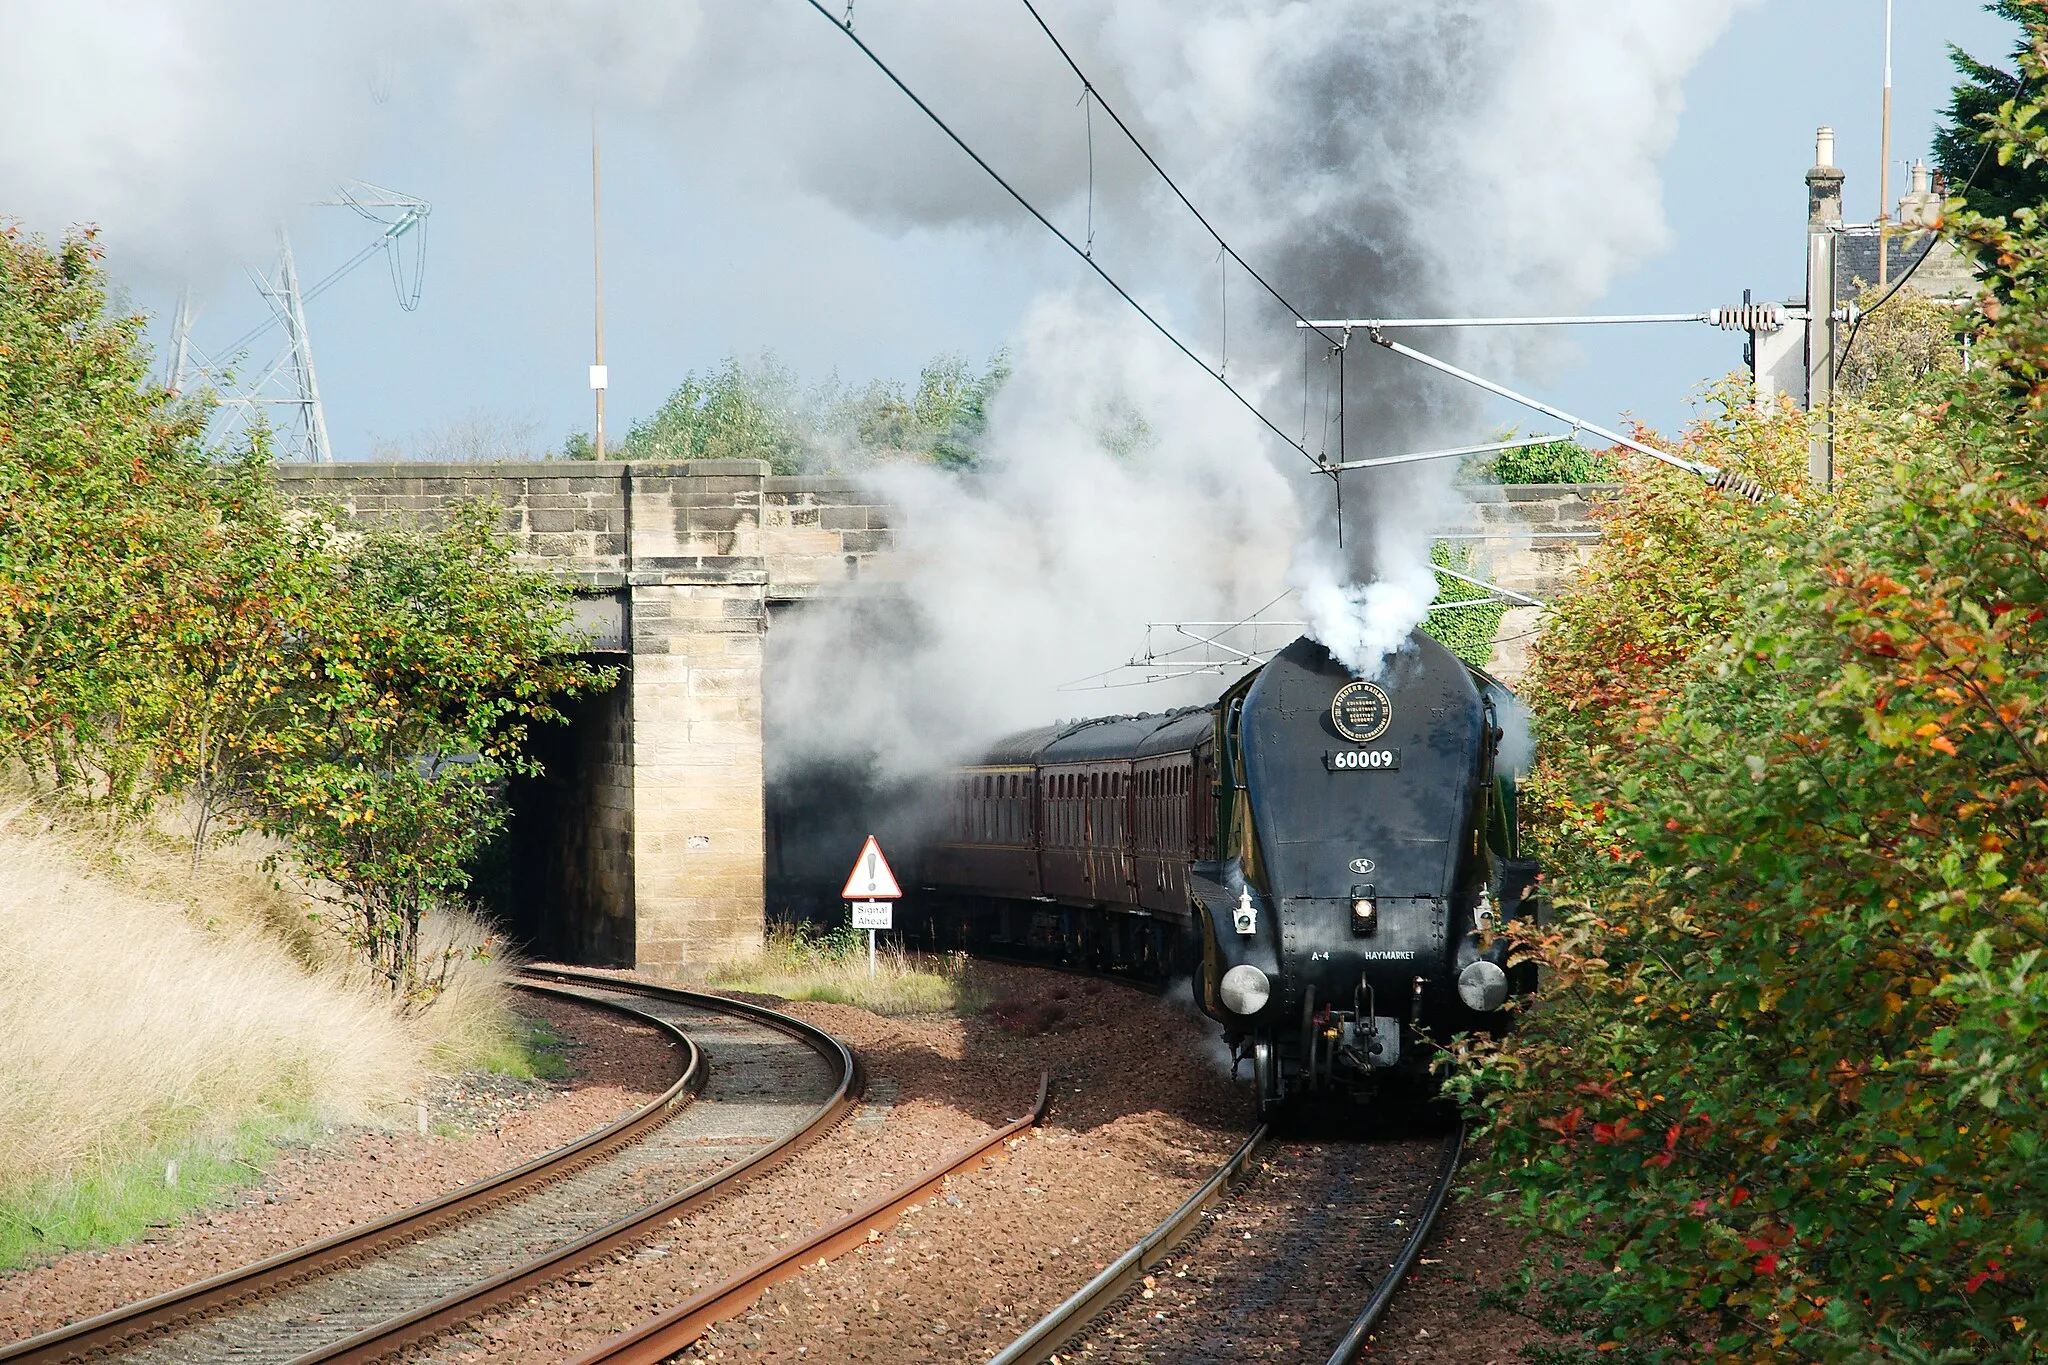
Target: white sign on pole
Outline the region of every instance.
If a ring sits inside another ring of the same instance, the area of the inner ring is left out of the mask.
[[[856,930],[865,929],[868,934],[869,975],[872,979],[876,971],[875,931],[892,929],[892,907],[888,902],[902,898],[902,891],[874,836],[869,835],[842,891],[842,898],[851,902],[852,925]]]
[[[874,836],[869,835],[842,891],[842,899],[849,901],[861,900],[880,901],[900,899],[903,893]]]

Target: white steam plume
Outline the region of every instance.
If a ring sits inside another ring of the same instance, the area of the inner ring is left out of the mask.
[[[1238,619],[1273,598],[1298,527],[1287,483],[1257,454],[1253,419],[1215,410],[1199,373],[1162,348],[1145,346],[1130,315],[1062,294],[1042,298],[1026,318],[1013,356],[1014,376],[996,398],[985,465],[967,478],[919,465],[882,466],[865,477],[892,509],[898,553],[887,583],[852,603],[813,604],[771,637],[771,718],[779,722],[770,754],[781,772],[817,759],[878,760],[883,778],[901,778],[936,761],[964,755],[1000,731],[1101,710],[1116,693],[1059,691],[1060,685],[1128,656],[1145,620]],[[1218,680],[1211,675],[1146,693],[1148,706],[1214,697]],[[1147,414],[1149,430],[1118,455],[1102,439],[1135,409]]]
[[[441,0],[279,5],[251,0],[19,0],[0,9],[0,84],[39,116],[0,121],[0,208],[46,230],[89,217],[105,224],[118,260],[158,272],[197,251],[243,260],[264,255],[270,219],[351,171],[398,111],[456,119],[470,137],[490,137],[515,111],[577,117],[594,102],[671,137],[679,161],[789,195],[792,213],[820,198],[883,230],[948,229],[989,235],[993,250],[1040,245],[1033,225],[801,0],[711,4],[698,0]],[[1576,310],[1668,242],[1655,161],[1675,134],[1684,77],[1744,0],[1049,0],[1044,9],[1101,91],[1244,254],[1303,309],[1322,315]],[[986,470],[964,483],[908,470],[888,481],[914,562],[900,592],[918,641],[911,670],[894,654],[817,657],[810,676],[875,677],[876,735],[968,734],[1068,708],[1049,685],[1122,658],[1148,619],[1230,615],[1295,585],[1328,644],[1365,671],[1422,616],[1430,540],[1457,502],[1445,467],[1346,477],[1345,546],[1337,547],[1328,483],[1252,425],[1226,396],[1140,331],[1106,326],[1118,306],[1083,276],[1035,308],[1018,346],[1018,376],[994,412]],[[1093,203],[1096,256],[1214,358],[1280,422],[1324,449],[1327,363],[1312,350],[1304,378],[1299,335],[1192,223],[1098,113],[1091,183],[1077,84],[1019,6],[1004,0],[860,0],[856,28],[995,165],[1076,235]],[[1353,457],[1475,434],[1472,396],[1359,342],[1348,357],[1347,453]],[[1495,372],[1556,365],[1564,355],[1509,337],[1436,336],[1424,345]],[[1102,393],[1123,393],[1160,431],[1157,445],[1121,461],[1094,439]],[[1294,482],[1292,508],[1261,456]]]

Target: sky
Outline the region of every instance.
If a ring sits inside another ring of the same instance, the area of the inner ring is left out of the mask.
[[[312,181],[358,177],[432,202],[419,307],[403,312],[382,262],[374,259],[308,305],[310,334],[334,446],[344,460],[411,448],[452,424],[482,424],[540,451],[591,425],[592,261],[589,107],[598,105],[605,167],[604,231],[609,424],[614,443],[689,371],[770,350],[803,375],[907,379],[940,351],[981,359],[1016,338],[1033,300],[1052,290],[1102,291],[1071,256],[990,193],[960,153],[903,123],[897,135],[833,147],[835,189],[821,194],[818,176],[763,171],[746,121],[772,117],[774,70],[830,71],[848,100],[900,101],[823,20],[775,30],[792,47],[753,68],[751,94],[724,100],[622,95],[605,68],[562,74],[523,54],[486,100],[434,69],[448,43],[411,28],[396,8],[366,36],[339,33],[309,41],[357,44],[373,75],[337,94],[375,107],[346,138],[310,124],[222,151],[197,230],[167,241],[118,199],[31,185],[28,226],[47,232],[88,213],[104,222],[111,271],[135,305],[167,317],[184,282],[200,305],[194,339],[214,348],[266,317],[243,268],[268,265],[272,209],[287,218],[303,280],[315,280],[374,238],[374,228],[342,209],[237,197],[238,183],[279,179],[303,200]],[[1691,311],[1800,289],[1805,185],[1816,124],[1833,125],[1852,219],[1875,213],[1884,7],[1881,0],[1764,0],[1736,8],[1720,36],[1684,77],[1676,135],[1655,162],[1669,237],[1650,259],[1619,274],[1592,311]],[[1695,326],[1588,330],[1567,348],[1518,357],[1494,375],[1600,423],[1628,414],[1669,429],[1688,417],[1698,385],[1738,363],[1740,338]],[[1893,195],[1899,194],[1951,83],[1946,43],[2002,59],[2011,30],[1967,0],[1900,0],[1896,8]],[[1081,152],[1078,108],[1056,100],[977,111],[975,81],[938,86],[948,116],[1044,120],[1009,133],[1061,156]],[[975,201],[972,214],[862,212],[857,184],[909,158],[944,192]],[[1544,213],[1602,214],[1603,185],[1550,186]],[[881,47],[890,37],[884,0],[864,0],[859,21]],[[1021,29],[1001,37],[1025,61],[1050,61]],[[122,0],[97,0],[105,22],[121,22]],[[7,211],[8,162],[0,156],[0,211]],[[617,58],[623,67],[660,57],[638,49]]]

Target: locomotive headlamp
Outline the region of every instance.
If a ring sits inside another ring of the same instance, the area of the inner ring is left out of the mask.
[[[1488,1012],[1498,1009],[1505,1002],[1508,992],[1507,978],[1502,968],[1493,962],[1482,959],[1466,966],[1459,974],[1458,991],[1461,999],[1471,1010]]]
[[[1232,1012],[1247,1016],[1255,1014],[1265,1007],[1270,997],[1270,980],[1262,970],[1249,964],[1240,964],[1225,972],[1220,983],[1220,992],[1223,1002]]]
[[[1255,935],[1257,928],[1257,912],[1248,887],[1241,891],[1240,901],[1233,909],[1233,925],[1238,934],[1246,936]]]
[[[1350,911],[1350,925],[1354,935],[1369,935],[1375,932],[1378,925],[1377,905],[1374,886],[1370,884],[1354,884],[1351,888]]]

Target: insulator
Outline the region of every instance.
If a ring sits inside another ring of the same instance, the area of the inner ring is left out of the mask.
[[[1730,470],[1723,469],[1716,472],[1710,482],[1710,487],[1732,493],[1756,504],[1763,503],[1768,495],[1761,485]]]
[[[1723,330],[1769,333],[1781,330],[1784,325],[1783,311],[1779,303],[1767,302],[1715,309],[1712,314],[1714,325]]]

